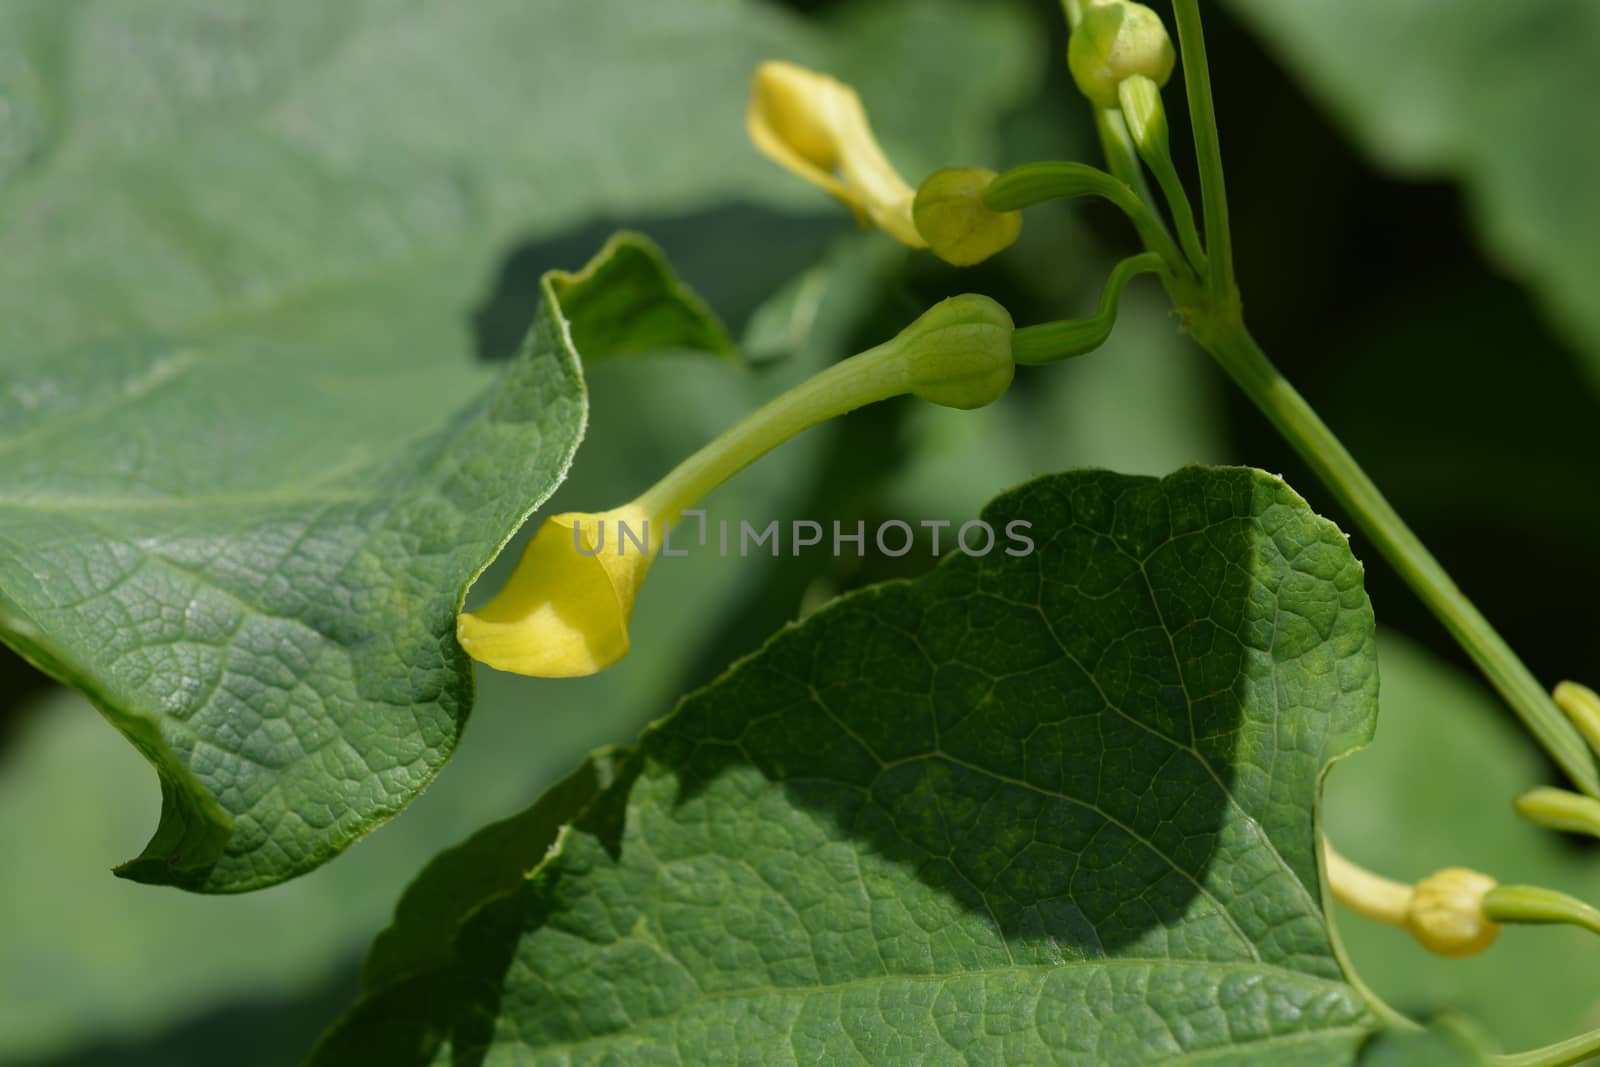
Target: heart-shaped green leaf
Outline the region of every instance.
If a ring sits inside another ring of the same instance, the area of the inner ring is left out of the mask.
[[[949,558],[927,577],[852,594],[783,633],[649,731],[609,787],[576,789],[440,858],[402,902],[368,994],[324,1042],[314,1063],[345,1064],[379,1053],[385,1063],[811,1063],[970,1062],[1148,1064],[1176,1062],[1350,1064],[1379,1016],[1344,976],[1327,932],[1317,868],[1315,797],[1326,765],[1370,738],[1377,693],[1372,613],[1344,536],[1277,480],[1253,470],[1190,468],[1161,481],[1088,471],[1046,478],[998,499],[984,513],[992,528],[1026,533],[1036,550]],[[437,952],[444,897],[462,920],[449,958]],[[425,947],[397,968],[390,946]],[[552,818],[571,820],[545,855]]]

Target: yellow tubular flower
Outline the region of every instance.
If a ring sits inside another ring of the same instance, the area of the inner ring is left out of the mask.
[[[1005,309],[989,298],[970,294],[943,300],[888,342],[836,364],[768,403],[683,462],[656,485],[627,505],[602,513],[567,513],[547,519],[527,546],[506,586],[483,609],[458,616],[458,642],[475,659],[500,670],[540,677],[576,677],[595,673],[619,661],[630,648],[628,628],[638,590],[674,523],[708,493],[768,451],[811,426],[870,403],[909,393],[944,406],[973,409],[994,401],[1009,387],[1014,369],[1011,347],[1013,324]]]
[[[860,98],[853,89],[835,79],[790,62],[773,60],[761,63],[754,76],[746,115],[747,132],[755,147],[774,162],[830,193],[850,208],[863,225],[874,224],[905,245],[919,249],[927,247],[912,219],[914,192],[894,169],[874,136]]]
[[[637,592],[656,555],[643,542],[660,538],[660,529],[642,509],[631,505],[601,514],[565,513],[548,518],[525,548],[514,575],[502,592],[476,613],[463,613],[458,620],[458,640],[471,657],[503,671],[541,677],[573,677],[591,675],[620,660],[630,648],[628,626]]]
[[[1490,920],[1484,909],[1484,897],[1498,885],[1491,876],[1469,869],[1451,867],[1436,872],[1416,885],[1407,918],[1407,927],[1420,944],[1435,954],[1455,958],[1463,958],[1481,953],[1493,944],[1501,932],[1501,925]]]
[[[1488,949],[1498,937],[1502,926],[1491,919],[1485,908],[1485,897],[1498,885],[1492,877],[1467,868],[1445,868],[1411,886],[1377,875],[1346,859],[1324,839],[1324,862],[1328,881],[1335,899],[1369,920],[1409,931],[1424,948],[1435,954],[1456,959],[1476,955]]]

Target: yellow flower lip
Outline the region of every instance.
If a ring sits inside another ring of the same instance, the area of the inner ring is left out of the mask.
[[[547,519],[527,545],[509,581],[493,599],[476,612],[460,614],[457,623],[457,639],[470,656],[496,669],[540,678],[579,677],[596,673],[624,658],[630,647],[628,629],[638,590],[653,560],[662,528],[641,509],[630,505],[606,513],[565,513]]]
[[[861,223],[877,226],[905,245],[919,249],[926,246],[911,217],[915,193],[893,168],[874,136],[860,97],[851,87],[831,77],[787,61],[771,60],[760,63],[753,78],[746,114],[747,133],[755,147],[774,162],[828,192],[849,207]]]

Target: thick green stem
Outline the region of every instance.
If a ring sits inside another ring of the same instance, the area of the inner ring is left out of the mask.
[[[1169,291],[1199,339],[1314,471],[1391,564],[1467,652],[1548,753],[1585,795],[1600,799],[1600,770],[1586,741],[1538,681],[1416,537],[1333,433],[1274,367],[1243,325],[1235,277],[1222,158],[1198,0],[1173,0],[1201,186],[1204,222],[1204,278],[1197,283],[1186,261],[1179,270],[1172,254],[1173,240],[1165,225],[1145,207],[1142,218],[1130,211],[1147,247],[1159,251],[1173,269],[1165,278]],[[1120,111],[1096,109],[1096,122],[1110,171],[1143,206],[1152,203],[1138,153]],[[1080,14],[1076,3],[1063,0],[1070,23]],[[1182,190],[1165,189],[1170,199]]]
[[[1600,796],[1600,772],[1584,739],[1510,647],[1469,600],[1411,530],[1320,417],[1277,370],[1241,322],[1225,320],[1196,332],[1203,344],[1301,456],[1400,575],[1457,640],[1540,743],[1577,786],[1590,796]],[[1218,262],[1212,245],[1212,264]]]
[[[1221,307],[1232,307],[1238,303],[1221,151],[1198,0],[1173,0],[1201,187],[1205,233],[1204,238],[1209,263],[1208,286],[1214,303]]]

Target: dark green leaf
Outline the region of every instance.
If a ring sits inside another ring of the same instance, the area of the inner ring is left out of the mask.
[[[516,888],[504,892],[503,860],[448,876],[462,897],[484,901],[459,930],[451,964],[372,991],[324,1042],[315,1063],[341,1065],[381,1047],[386,1062],[889,1063],[893,1061],[1154,1064],[1185,1056],[1232,1064],[1270,1055],[1273,1064],[1350,1064],[1378,1018],[1342,974],[1325,928],[1316,864],[1314,807],[1323,768],[1371,736],[1377,688],[1371,611],[1344,537],[1276,479],[1244,469],[1192,469],[1160,481],[1091,471],[1048,478],[1000,498],[984,513],[992,526],[1031,521],[1035,554],[950,558],[925,578],[850,595],[788,630],[648,732],[612,786],[594,800]]]

